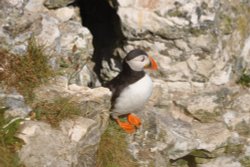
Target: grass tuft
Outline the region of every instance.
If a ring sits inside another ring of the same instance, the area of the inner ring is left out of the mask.
[[[81,109],[79,105],[74,102],[72,102],[70,98],[65,98],[59,97],[61,98],[56,99],[52,102],[44,101],[45,102],[40,102],[36,104],[35,105],[32,112],[31,113],[35,119],[44,121],[50,123],[53,127],[57,127],[59,125],[60,121],[66,118],[73,118],[73,117],[81,114]]]
[[[114,121],[110,121],[108,127],[102,136],[97,153],[97,167],[139,167],[138,163],[135,162],[135,161],[129,153],[127,149],[126,135],[127,135]]]
[[[5,50],[0,50],[0,58],[1,56],[0,65],[0,83],[7,85],[8,87],[12,87],[16,88],[18,92],[24,96],[26,100],[31,101],[33,98],[33,90],[41,84],[45,82],[49,77],[54,76],[54,73],[48,63],[49,61],[49,56],[44,53],[44,46],[38,44],[34,38],[30,38],[28,42],[28,47],[26,53],[23,55],[17,55],[11,54]]]
[[[242,85],[244,87],[250,87],[250,75],[246,73],[246,70],[244,70],[242,74],[236,83]]]
[[[21,165],[18,156],[16,152],[20,149],[23,143],[21,140],[16,137],[15,136],[17,130],[19,126],[21,120],[19,119],[14,120],[14,121],[10,119],[5,119],[4,117],[4,113],[6,109],[7,108],[2,108],[0,105],[0,156],[0,166],[9,167],[23,167],[22,163]]]

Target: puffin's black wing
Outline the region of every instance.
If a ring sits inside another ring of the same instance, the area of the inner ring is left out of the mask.
[[[107,84],[106,86],[112,91],[112,95],[111,102],[112,107],[111,107],[112,109],[115,103],[115,101],[119,96],[123,89],[127,87],[129,85],[126,80],[126,79],[122,74],[121,72],[118,76],[113,79],[108,83]]]
[[[134,71],[124,62],[123,64],[123,68],[122,72],[108,83],[106,85],[112,92],[111,105],[113,106],[111,107],[112,109],[114,105],[116,100],[120,95],[123,90],[131,84],[134,83],[139,80],[146,75],[144,71],[139,71],[141,72]]]

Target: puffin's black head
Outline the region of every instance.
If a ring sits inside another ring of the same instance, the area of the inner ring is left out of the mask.
[[[144,51],[139,49],[135,49],[131,51],[130,51],[125,58],[125,62],[127,63],[132,70],[137,71],[143,71],[145,68],[149,68],[153,70],[157,70],[158,68],[158,66],[154,59],[150,56]]]

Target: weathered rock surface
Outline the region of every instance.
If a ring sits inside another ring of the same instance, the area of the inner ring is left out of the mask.
[[[118,14],[121,20],[123,32],[128,41],[121,50],[127,52],[135,47],[143,48],[159,62],[159,73],[151,75],[155,78],[155,91],[150,104],[144,110],[142,116],[144,120],[142,128],[133,136],[129,136],[130,151],[142,166],[154,166],[158,167],[173,166],[182,167],[205,166],[247,166],[249,163],[246,149],[249,144],[249,120],[249,88],[244,89],[234,84],[242,74],[244,70],[248,72],[250,52],[249,37],[250,30],[249,19],[250,15],[249,11],[250,5],[248,1],[226,1],[222,0],[208,1],[190,1],[180,0],[176,1],[166,0],[125,0],[119,0]]]
[[[51,66],[55,69],[61,69],[70,80],[71,78],[71,83],[75,83],[86,86],[91,85],[95,86],[95,77],[93,74],[92,70],[81,70],[87,68],[91,69],[92,65],[86,64],[90,59],[93,52],[92,41],[92,36],[87,28],[83,27],[80,20],[78,8],[71,6],[52,10],[48,10],[44,4],[44,3],[51,7],[54,6],[61,7],[66,5],[62,5],[63,2],[51,1],[37,0],[15,1],[1,0],[0,23],[0,35],[1,43],[0,41],[1,48],[4,48],[16,54],[21,54],[25,52],[27,48],[27,40],[32,36],[36,38],[39,43],[45,46],[47,53],[55,55],[51,59]],[[62,6],[56,6],[61,4]],[[85,78],[84,82],[82,78]]]
[[[5,91],[0,89],[0,103],[7,109],[5,113],[5,117],[16,117],[25,118],[31,110],[31,109],[25,102],[24,97],[15,91],[6,93]]]
[[[241,73],[242,69],[247,68],[249,53],[249,23],[246,18],[249,18],[249,2],[243,2],[239,3],[235,1],[229,3],[222,1],[190,1],[180,0],[176,1],[166,0],[154,0],[142,1],[144,0],[128,1],[118,0],[120,5],[118,11],[122,24],[123,32],[128,39],[127,43],[123,48],[126,52],[135,47],[140,47],[144,48],[159,61],[161,76],[160,78],[165,81],[175,92],[176,89],[190,91],[196,89],[205,88],[216,85],[223,85],[229,83],[235,78],[233,72]],[[241,26],[237,23],[241,22]],[[173,85],[178,84],[178,86]]]
[[[159,65],[159,72],[151,73],[155,84],[154,93],[150,101],[140,114],[143,124],[136,134],[128,136],[129,150],[142,167],[216,167],[220,166],[235,167],[248,167],[250,163],[250,104],[250,90],[235,84],[244,71],[249,75],[250,55],[250,12],[250,1],[227,0],[196,0],[192,1],[184,0],[118,0],[108,2],[116,10],[120,18],[122,31],[126,39],[124,45],[120,48],[116,48],[114,55],[122,57],[133,48],[143,48],[156,59]],[[52,66],[57,69],[62,68],[66,77],[56,80],[54,84],[36,90],[36,101],[53,100],[55,96],[70,97],[83,108],[83,115],[75,119],[61,121],[59,129],[52,129],[49,124],[27,120],[23,125],[21,136],[27,143],[19,153],[21,158],[27,166],[37,166],[39,161],[41,165],[54,166],[94,166],[94,154],[101,134],[105,128],[105,121],[108,117],[109,93],[104,88],[92,89],[80,86],[96,86],[95,75],[91,69],[93,65],[89,62],[93,49],[91,42],[92,38],[88,30],[81,25],[77,7],[67,6],[74,1],[70,0],[2,0],[0,4],[0,45],[16,53],[21,53],[27,48],[27,40],[32,34],[47,46],[49,51],[53,51],[58,56],[51,59]],[[101,71],[103,79],[109,79],[119,71],[120,65],[113,59],[103,61]],[[22,102],[17,108],[25,109],[26,105]],[[96,54],[102,54],[107,48],[100,49]],[[96,19],[100,17],[93,17],[93,22],[97,21],[98,25],[102,25]],[[61,148],[62,143],[67,146]],[[108,26],[103,29],[108,31]],[[44,137],[49,139],[44,141]]]
[[[37,102],[48,101],[52,101],[59,97],[70,97],[72,101],[79,105],[81,108],[81,115],[75,118],[62,120],[58,128],[51,127],[48,123],[37,121],[27,120],[23,122],[19,131],[18,135],[25,143],[19,153],[20,161],[26,166],[32,167],[47,166],[63,166],[61,167],[77,166],[86,167],[95,166],[95,156],[100,138],[106,127],[109,118],[110,98],[110,91],[104,88],[100,88],[92,89],[75,85],[71,85],[67,86],[67,79],[62,77],[61,77],[38,89],[35,94]]]
[[[217,158],[217,159],[210,162],[206,164],[200,166],[203,167],[217,167],[221,166],[234,167],[242,167],[242,166],[239,162],[235,161],[233,157],[219,157],[221,158]]]
[[[74,2],[74,0],[46,0],[44,3],[45,6],[50,9],[56,9],[57,8],[64,7]]]
[[[233,86],[231,91],[226,88],[222,88],[214,92],[207,92],[205,91],[182,97],[173,97],[181,100],[172,101],[172,98],[167,98],[161,95],[165,93],[159,90],[159,85],[155,83],[155,92],[152,96],[151,101],[145,108],[140,116],[144,119],[143,124],[136,134],[128,137],[130,145],[129,149],[131,153],[141,164],[141,166],[149,166],[153,164],[157,167],[170,166],[190,167],[190,164],[195,164],[199,166],[215,166],[219,164],[226,164],[234,166],[244,166],[242,162],[248,156],[247,151],[249,143],[249,109],[247,112],[239,108],[238,105],[234,105],[236,101],[244,105],[244,99],[240,102],[236,100],[246,96],[250,92]],[[162,85],[162,89],[169,89]]]

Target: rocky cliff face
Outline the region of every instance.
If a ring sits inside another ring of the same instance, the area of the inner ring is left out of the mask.
[[[248,167],[250,163],[250,130],[250,108],[249,104],[250,96],[249,87],[250,39],[250,3],[246,1],[206,0],[202,1],[176,0],[126,0],[108,1],[110,9],[119,16],[119,26],[114,29],[119,35],[112,34],[112,42],[106,45],[97,40],[106,35],[107,27],[113,26],[102,24],[103,20],[98,22],[98,18],[90,14],[88,19],[99,24],[92,25],[105,25],[104,30],[91,31],[96,41],[93,48],[91,41],[92,37],[88,29],[82,26],[77,6],[67,6],[74,1],[68,0],[63,1],[49,0],[15,0],[9,1],[5,0],[0,2],[0,29],[1,47],[7,48],[14,53],[23,53],[27,46],[27,40],[32,34],[42,43],[48,46],[46,51],[55,53],[50,61],[54,69],[63,69],[64,73],[63,79],[36,90],[37,100],[52,99],[56,96],[73,97],[74,101],[84,107],[90,105],[91,111],[82,110],[84,114],[74,119],[65,120],[60,123],[58,130],[45,123],[33,121],[24,121],[20,136],[26,143],[18,154],[26,166],[37,166],[38,162],[43,166],[94,166],[94,156],[101,135],[107,124],[110,92],[103,88],[90,89],[85,86],[98,85],[95,75],[92,71],[94,64],[88,60],[94,55],[101,55],[105,50],[109,52],[113,51],[113,55],[105,57],[99,64],[100,70],[98,75],[104,80],[112,78],[119,70],[119,58],[123,58],[127,52],[134,48],[141,48],[145,50],[156,59],[160,67],[159,72],[150,74],[154,80],[154,92],[150,101],[140,114],[143,119],[143,126],[133,135],[128,135],[129,151],[142,167],[173,167],[216,167],[220,166],[235,167]],[[17,109],[27,114],[32,108],[26,106],[24,100],[18,95],[14,96],[4,93],[5,102],[14,101],[8,105],[15,103],[15,98],[21,98],[21,102],[11,109]],[[98,108],[93,107],[98,100]],[[92,5],[90,9],[96,9]],[[91,114],[86,116],[86,112]]]
[[[190,1],[180,0],[176,1],[160,0],[145,0],[127,1],[119,0],[118,14],[121,19],[123,32],[127,38],[127,43],[122,49],[126,52],[135,47],[145,48],[160,64],[159,74],[153,74],[155,78],[155,94],[152,98],[151,106],[146,107],[143,114],[144,120],[144,126],[135,136],[129,137],[131,154],[144,166],[155,166],[159,167],[170,166],[187,166],[191,167],[198,166],[219,166],[219,164],[230,167],[241,166],[248,166],[249,152],[249,139],[247,127],[249,123],[249,108],[246,104],[249,94],[249,89],[238,86],[236,82],[245,71],[248,76],[250,51],[249,46],[250,33],[249,18],[250,3],[246,1]]]
[[[44,101],[52,101],[60,96],[66,98],[70,98],[70,101],[80,106],[81,110],[80,115],[70,119],[68,117],[60,122],[58,127],[52,127],[47,123],[39,121],[28,120],[23,122],[18,133],[18,137],[22,139],[25,143],[25,144],[19,152],[20,160],[27,166],[33,167],[42,166],[76,166],[83,167],[96,166],[95,156],[101,136],[105,129],[106,129],[109,117],[110,99],[110,94],[109,90],[101,87],[100,88],[92,89],[75,85],[67,86],[67,80],[64,78],[58,78],[46,85],[36,90],[36,101],[40,103]]]

